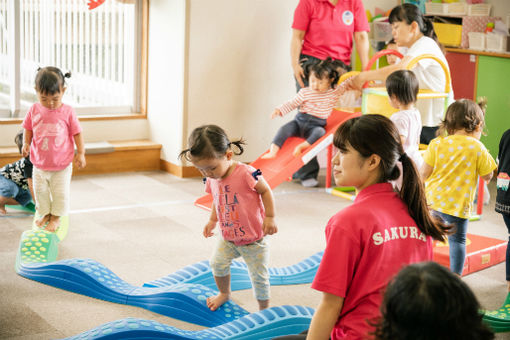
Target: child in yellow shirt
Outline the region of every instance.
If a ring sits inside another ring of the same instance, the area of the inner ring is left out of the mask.
[[[449,106],[438,132],[439,136],[431,141],[424,155],[424,163],[421,169],[422,176],[425,181],[427,201],[433,211],[434,215],[441,217],[445,223],[454,225],[455,233],[449,236],[450,262],[450,269],[461,276],[464,267],[466,238],[468,219],[471,213],[478,176],[480,176],[487,182],[491,180],[496,163],[483,144],[479,141],[484,125],[484,114],[479,105],[468,99],[460,99]]]

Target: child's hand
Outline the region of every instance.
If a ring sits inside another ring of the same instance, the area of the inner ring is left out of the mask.
[[[209,221],[206,225],[203,230],[203,236],[207,238],[213,236],[214,234],[212,231],[215,229],[216,225],[217,222],[213,221]]]
[[[22,147],[22,153],[23,157],[27,157],[29,154],[30,149],[30,145],[25,143],[24,143]]]
[[[263,231],[264,235],[271,235],[277,232],[278,230],[276,225],[274,221],[274,217],[267,217],[267,215],[264,219],[262,229],[263,227]]]
[[[273,118],[280,116],[281,118],[282,114],[280,110],[276,108],[271,115],[271,119],[275,119]]]
[[[81,153],[77,153],[74,157],[74,161],[78,168],[81,169],[85,167],[86,165],[85,155]]]

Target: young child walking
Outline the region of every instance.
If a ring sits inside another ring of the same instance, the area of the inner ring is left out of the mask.
[[[299,107],[299,111],[293,120],[284,125],[279,129],[270,146],[270,151],[261,157],[264,159],[270,159],[275,157],[285,141],[290,137],[297,136],[307,139],[294,148],[293,155],[297,157],[302,151],[311,145],[325,134],[325,128],[327,120],[342,94],[349,90],[348,80],[337,86],[340,74],[338,62],[329,58],[325,60],[319,60],[309,65],[305,73],[308,74],[309,86],[303,88],[297,93],[296,97],[288,102],[283,104],[274,110],[271,116],[272,119],[279,116],[281,117]]]
[[[17,161],[6,165],[0,169],[0,215],[6,215],[5,205],[21,205],[32,210],[34,207],[32,199],[34,195],[33,194],[32,174],[33,166],[30,160],[29,156],[23,157]],[[16,134],[15,139],[14,139],[20,153],[22,153],[23,139],[23,129]]]
[[[502,214],[503,219],[510,235],[510,190],[509,191],[510,175],[510,128],[502,136],[499,145],[498,160],[499,162],[497,176],[497,192],[495,210]],[[508,295],[507,300],[510,304],[510,236],[509,239],[506,255],[506,279],[508,287],[509,297]]]
[[[403,150],[397,129],[389,119],[380,115],[365,115],[348,120],[334,133],[333,144],[339,151],[332,160],[335,183],[340,186],[354,186],[358,192],[354,203],[340,211],[329,220],[325,230],[326,248],[311,288],[322,292],[322,298],[311,322],[307,339],[366,339],[374,329],[373,325],[380,316],[379,307],[382,301],[382,293],[393,276],[405,265],[432,259],[433,240],[444,240],[447,227],[438,219],[434,219],[428,210],[422,181],[413,163]],[[400,176],[399,162],[402,166],[403,176],[402,190],[395,192],[391,183]],[[305,333],[277,339],[305,339]]]
[[[393,114],[390,118],[396,126],[399,132],[403,147],[405,152],[414,162],[419,170],[424,160],[419,151],[419,143],[422,126],[420,113],[416,107],[417,96],[419,89],[419,84],[418,80],[412,71],[408,70],[399,70],[390,74],[386,80],[386,87],[389,98],[390,104],[399,111]]]
[[[214,311],[230,299],[231,292],[230,285],[230,267],[232,260],[240,256],[246,261],[257,301],[261,310],[269,307],[269,275],[268,271],[269,251],[264,235],[271,235],[277,232],[277,227],[274,219],[275,211],[273,194],[269,186],[262,176],[261,172],[250,166],[233,160],[233,156],[243,154],[244,140],[230,141],[222,128],[214,125],[204,125],[193,130],[188,141],[189,148],[182,151],[178,157],[188,159],[201,173],[206,178],[205,185],[205,191],[212,194],[213,202],[209,220],[202,231],[205,238],[213,236],[213,231],[219,222],[222,237],[219,240],[210,263],[219,292],[217,296],[207,298],[207,306]]]
[[[496,163],[483,144],[479,141],[484,125],[484,116],[481,107],[473,101],[466,99],[460,99],[449,106],[438,132],[438,137],[432,140],[424,155],[424,163],[421,169],[422,175],[426,185],[427,201],[434,214],[442,218],[445,223],[453,225],[455,233],[448,236],[450,257],[450,268],[455,274],[462,275],[466,253],[465,245],[468,222],[472,210],[474,195],[479,175],[487,182],[492,178],[493,172],[496,168]]]
[[[35,223],[39,227],[44,227],[48,231],[55,232],[60,224],[60,217],[66,215],[68,211],[73,158],[78,168],[82,168],[86,165],[84,145],[81,128],[73,108],[61,102],[65,91],[65,78],[70,77],[70,73],[63,74],[60,69],[53,67],[46,67],[38,70],[35,80],[35,88],[39,102],[32,105],[27,114],[22,124],[24,132],[23,156],[27,157],[29,153],[34,166],[33,173],[33,181],[36,204],[36,210],[38,218]],[[76,156],[74,152],[75,143],[77,150]]]

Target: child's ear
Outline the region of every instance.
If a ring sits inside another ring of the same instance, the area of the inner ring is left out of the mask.
[[[381,158],[380,156],[376,154],[372,154],[368,159],[368,170],[374,170],[378,168],[381,160]]]
[[[230,161],[232,159],[233,155],[233,151],[229,149],[229,151],[228,149],[225,155],[227,159],[228,160]]]
[[[64,94],[67,88],[65,87],[63,87],[61,91],[62,95]]]

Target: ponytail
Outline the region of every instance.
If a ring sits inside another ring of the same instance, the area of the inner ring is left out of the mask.
[[[445,235],[451,228],[441,220],[432,216],[427,205],[424,184],[413,162],[404,152],[400,158],[403,171],[402,186],[400,190],[400,197],[407,205],[410,216],[414,219],[418,227],[423,233],[432,237],[433,239],[444,242],[445,240]]]

